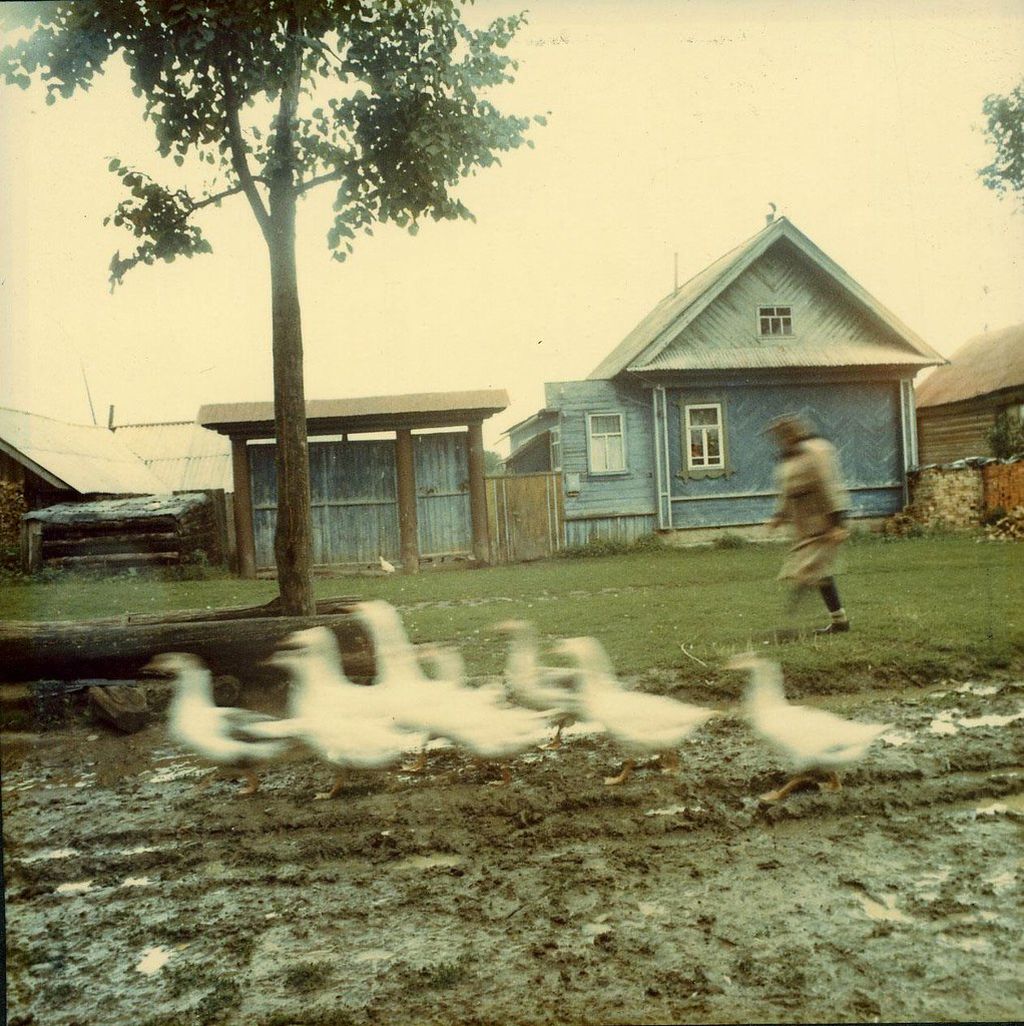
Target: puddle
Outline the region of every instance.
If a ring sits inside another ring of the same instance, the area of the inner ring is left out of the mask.
[[[868,917],[875,921],[882,922],[894,922],[907,923],[912,921],[910,917],[895,907],[896,895],[882,895],[881,901],[876,900],[865,894],[859,894],[858,899]]]
[[[606,923],[600,922],[590,922],[582,924],[581,933],[593,943],[597,937],[610,933],[612,930],[612,926]]]
[[[1024,719],[1024,709],[1015,714],[1001,715],[996,715],[992,714],[973,718],[964,718],[959,720],[958,723],[965,728],[982,727],[988,726],[993,727],[998,727],[1005,726],[1019,719]]]
[[[998,693],[1001,689],[998,685],[990,684],[985,685],[972,683],[966,683],[957,688],[956,692],[960,694],[971,694],[979,696],[989,696]]]
[[[128,877],[119,885],[123,888],[130,887],[138,887],[149,886],[152,882],[150,878],[146,876],[140,877]]]
[[[80,851],[70,848],[61,848],[43,852],[24,858],[23,861],[28,863],[40,861],[66,859],[78,855]]]
[[[155,784],[163,784],[186,778],[201,776],[208,772],[205,768],[189,765],[183,766],[179,764],[171,766],[155,771],[148,782]]]
[[[355,954],[353,961],[360,964],[381,962],[390,960],[394,958],[394,952],[386,949],[369,949]]]
[[[1016,873],[1012,871],[1008,871],[1001,873],[983,878],[983,882],[991,886],[997,895],[1013,888],[1016,882]]]
[[[956,938],[939,935],[940,943],[946,946],[953,947],[966,952],[986,952],[991,950],[992,945],[987,939],[979,937]]]
[[[880,736],[880,740],[889,745],[896,747],[900,747],[913,741],[913,735],[897,731],[890,731]]]
[[[932,720],[929,729],[931,733],[939,735],[956,735],[959,731],[958,726],[952,722],[954,712],[944,712]]]
[[[663,916],[667,914],[667,910],[665,906],[658,902],[642,901],[638,903],[638,909],[642,915],[649,917],[659,916]]]
[[[688,807],[683,805],[676,805],[662,808],[645,810],[644,815],[648,817],[661,816],[671,816],[683,813],[688,811]],[[692,811],[697,812],[702,810],[700,806],[694,806]]]
[[[158,846],[141,845],[136,847],[111,851],[110,853],[115,854],[128,856],[142,854],[161,850]]]
[[[939,888],[951,876],[951,867],[943,867],[937,870],[923,874],[913,883],[918,892],[918,896],[924,901],[935,901],[939,895]]]
[[[145,949],[141,961],[135,966],[135,970],[145,975],[150,975],[162,969],[167,963],[171,956],[171,952],[162,946]]]
[[[1024,815],[1024,793],[1019,793],[996,799],[986,799],[976,806],[975,813],[983,815],[1004,815],[1011,814]]]
[[[456,854],[436,854],[428,855],[411,856],[396,863],[397,868],[420,870],[433,868],[458,866],[464,862],[464,858]]]
[[[77,882],[60,884],[55,891],[56,894],[83,894],[93,889],[91,880]]]

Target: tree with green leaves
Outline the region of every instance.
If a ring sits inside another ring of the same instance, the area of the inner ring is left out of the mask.
[[[1024,81],[1006,95],[992,94],[986,97],[983,104],[983,111],[987,119],[985,132],[996,151],[995,160],[978,172],[984,184],[1002,196],[1010,192],[1016,193],[1019,201],[1024,205]]]
[[[114,255],[110,268],[112,288],[132,267],[211,251],[197,217],[206,208],[238,195],[245,198],[265,243],[270,264],[278,501],[275,552],[283,610],[294,615],[313,613],[312,552],[301,323],[295,250],[296,204],[312,190],[327,186],[335,189],[334,217],[326,238],[336,258],[344,261],[359,233],[371,234],[375,222],[391,222],[416,233],[421,218],[448,219],[473,217],[452,190],[463,177],[498,161],[497,154],[522,145],[531,119],[502,114],[482,94],[511,79],[517,64],[505,51],[523,22],[522,15],[499,18],[483,29],[470,28],[463,19],[464,0],[267,0],[255,4],[238,0],[79,0],[73,3],[20,4],[35,20],[31,35],[1,51],[0,67],[8,83],[28,87],[37,78],[45,86],[47,104],[88,88],[110,58],[119,53],[129,68],[133,90],[155,132],[159,153],[180,165],[190,158],[213,166],[216,184],[202,195],[166,186],[118,158],[109,163],[128,193],[108,220],[134,236],[132,252]]]

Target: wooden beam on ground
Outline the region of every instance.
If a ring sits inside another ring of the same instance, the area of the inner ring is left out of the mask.
[[[215,674],[233,674],[245,684],[267,685],[284,681],[283,671],[262,664],[290,632],[320,625],[329,627],[338,637],[346,672],[353,677],[370,677],[375,670],[371,644],[356,618],[345,613],[322,616],[288,617],[279,616],[179,622],[116,624],[101,621],[0,623],[0,682],[23,682],[41,679],[135,678],[152,657],[163,652],[190,652],[200,656]]]

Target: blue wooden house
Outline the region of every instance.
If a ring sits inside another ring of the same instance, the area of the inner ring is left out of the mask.
[[[764,430],[772,419],[785,412],[802,412],[837,447],[857,518],[883,516],[899,510],[905,502],[905,471],[917,461],[912,381],[919,369],[946,361],[866,291],[787,219],[780,217],[664,298],[584,380],[547,383],[544,412],[535,419],[561,472],[565,497],[565,543],[574,546],[595,537],[630,539],[658,530],[758,525],[770,518],[774,503],[774,449]]]

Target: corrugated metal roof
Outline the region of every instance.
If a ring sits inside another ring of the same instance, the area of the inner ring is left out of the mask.
[[[1024,387],[1024,323],[977,336],[969,340],[953,354],[949,365],[936,369],[916,390],[916,404],[919,408],[940,405],[964,400],[1015,387]]]
[[[507,391],[499,389],[428,393],[321,400],[307,400],[306,405],[307,420],[320,419],[339,419],[440,413],[459,411],[471,411],[486,415],[499,412],[509,405]],[[246,403],[212,404],[201,407],[197,416],[198,424],[210,426],[245,423],[272,423],[274,419],[273,402],[250,402]]]
[[[123,425],[115,428],[115,435],[140,457],[150,470],[158,476],[171,491],[182,491],[196,489],[222,489],[233,492],[231,452],[230,441],[218,433],[207,429],[191,420],[151,424]]]
[[[592,379],[609,379],[624,370],[634,371],[676,369],[742,369],[760,367],[878,365],[884,364],[931,365],[945,362],[943,358],[873,297],[784,217],[778,218],[736,248],[721,257],[660,302],[588,376]],[[672,354],[671,362],[666,362],[665,351],[675,338],[754,262],[781,239],[786,239],[842,288],[849,297],[880,320],[906,344],[906,348],[882,346],[868,350],[861,347],[817,347],[801,344],[801,358],[796,358],[795,348],[788,353],[773,340],[772,352],[762,352],[754,347],[731,346],[719,351],[710,346]]]
[[[18,461],[53,484],[66,486],[79,493],[136,494],[162,493],[168,490],[162,481],[146,467],[136,454],[115,437],[114,433],[103,427],[65,423],[51,418],[0,407],[0,447]]]
[[[831,342],[819,344],[803,342],[788,345],[773,339],[771,346],[735,346],[719,348],[706,345],[681,347],[661,353],[641,367],[631,366],[630,370],[695,370],[758,369],[811,367],[842,367],[896,365],[930,366],[935,362],[927,356],[909,353],[906,348],[893,345]]]

